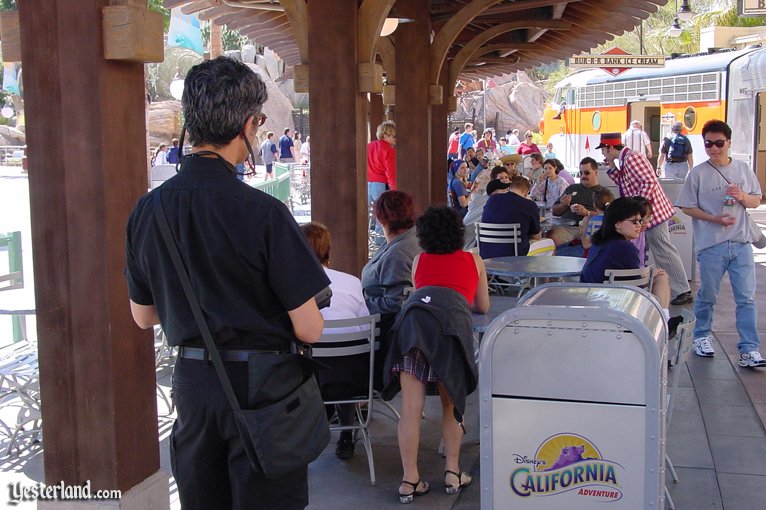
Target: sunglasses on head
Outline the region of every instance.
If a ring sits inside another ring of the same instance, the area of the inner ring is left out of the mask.
[[[718,148],[723,148],[726,143],[726,140],[722,140],[718,139],[720,140],[704,140],[704,145],[706,148],[710,148],[714,146]]]

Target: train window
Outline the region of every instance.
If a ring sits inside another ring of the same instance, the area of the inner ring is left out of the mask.
[[[692,130],[696,123],[696,113],[695,108],[690,106],[686,108],[684,115],[684,124],[688,130]]]
[[[601,115],[599,111],[597,111],[593,113],[592,120],[592,124],[593,128],[595,131],[599,131],[601,127]]]

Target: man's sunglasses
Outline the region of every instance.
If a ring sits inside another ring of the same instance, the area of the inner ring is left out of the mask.
[[[711,148],[714,146],[718,148],[722,148],[726,145],[726,140],[722,140],[718,139],[720,140],[704,140],[704,144],[705,148]]]
[[[586,176],[591,175],[591,172],[589,171],[582,171],[581,170],[580,175],[584,175]]]
[[[517,164],[514,162],[508,162],[504,164],[505,167],[509,167],[514,166]]]

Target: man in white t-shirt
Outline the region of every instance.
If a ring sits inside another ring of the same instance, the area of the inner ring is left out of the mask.
[[[756,176],[746,163],[729,157],[732,130],[724,121],[710,120],[702,127],[702,135],[709,160],[694,167],[687,177],[676,202],[683,212],[693,218],[694,244],[699,265],[700,285],[695,303],[695,322],[693,348],[698,356],[714,357],[711,332],[714,307],[724,273],[728,272],[736,307],[736,327],[738,335],[739,365],[743,367],[766,367],[766,363],[759,351],[760,342],[757,325],[757,309],[755,304],[756,276],[747,208],[757,208],[760,204],[762,193]]]
[[[634,120],[630,123],[630,127],[622,136],[623,145],[644,155],[648,159],[652,158],[651,142],[648,135],[642,128],[640,121]]]

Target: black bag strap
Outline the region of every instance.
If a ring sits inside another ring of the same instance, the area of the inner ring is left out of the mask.
[[[232,408],[237,415],[242,412],[237,400],[229,379],[227,375],[219,352],[192,287],[188,273],[184,266],[175,240],[172,235],[161,201],[161,186],[154,191],[153,200],[153,207],[160,231],[176,270],[194,317],[221,383],[221,385]]]
[[[730,185],[732,184],[730,180],[720,171],[720,169],[711,163],[710,160],[705,161],[718,172],[725,181],[726,183]]]

